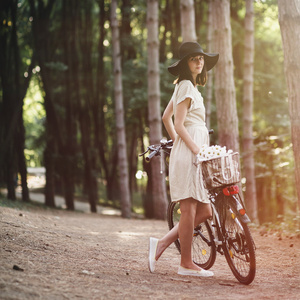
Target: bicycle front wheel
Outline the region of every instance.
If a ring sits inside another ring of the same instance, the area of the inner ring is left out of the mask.
[[[209,223],[206,221],[195,227],[192,245],[192,258],[194,262],[199,266],[204,269],[208,269],[212,267],[215,261],[216,257],[216,250],[215,245],[213,241],[213,235]],[[180,208],[179,202],[170,202],[168,209],[168,224],[170,230],[179,223],[181,213]],[[180,242],[178,238],[174,243],[180,253]]]
[[[256,262],[254,244],[250,231],[246,223],[243,223],[237,210],[236,207],[235,201],[224,201],[224,205],[225,205],[222,217],[223,229],[225,241],[223,246],[226,259],[231,270],[238,281],[244,284],[250,284],[254,280],[256,269]]]

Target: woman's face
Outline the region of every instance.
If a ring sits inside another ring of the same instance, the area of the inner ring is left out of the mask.
[[[196,56],[190,57],[188,60],[188,64],[191,74],[195,77],[202,72],[202,71],[204,64],[204,56],[200,55],[198,55]]]

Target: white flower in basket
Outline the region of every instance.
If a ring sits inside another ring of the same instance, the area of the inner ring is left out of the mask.
[[[218,145],[210,146],[204,144],[200,149],[199,155],[198,153],[197,156],[198,161],[203,161],[211,159],[220,157],[225,156],[229,154],[231,154],[234,152],[231,150],[226,151],[226,146],[222,147]]]

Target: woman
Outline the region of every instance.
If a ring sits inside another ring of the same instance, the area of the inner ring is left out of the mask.
[[[200,149],[203,144],[209,144],[208,131],[205,124],[205,110],[202,97],[196,86],[199,85],[204,86],[206,82],[206,73],[218,62],[219,54],[209,54],[204,52],[199,44],[195,42],[187,42],[182,44],[179,50],[179,60],[167,69],[173,76],[178,76],[174,92],[172,97],[164,112],[162,119],[166,129],[174,143],[170,156],[169,171],[169,177],[171,200],[180,202],[181,217],[179,223],[161,239],[150,238],[149,253],[149,268],[150,272],[154,272],[155,268],[155,264],[166,248],[174,242],[179,237],[181,248],[181,262],[177,273],[181,275],[201,276],[206,277],[213,276],[213,272],[202,269],[193,262],[191,251],[194,227],[203,222],[211,216],[211,209],[207,193],[204,187],[201,172],[199,171],[200,165],[196,166],[193,164]],[[174,113],[174,123],[171,119]]]

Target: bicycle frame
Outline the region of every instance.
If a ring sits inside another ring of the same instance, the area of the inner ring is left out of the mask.
[[[221,226],[220,221],[219,215],[216,209],[214,204],[213,203],[211,204],[212,210],[212,220],[209,222],[211,226],[212,232],[213,233],[215,246],[219,246],[223,245],[223,240],[222,235],[220,231]],[[219,252],[218,248],[220,247],[216,247]],[[221,240],[220,238],[221,236]]]
[[[214,243],[217,251],[221,254],[223,254],[223,252],[222,247],[225,241],[224,233],[222,231],[222,227],[219,214],[216,207],[216,199],[219,195],[218,194],[211,191],[209,194],[209,196],[211,204],[212,212],[212,216],[208,222],[211,228],[214,239]],[[245,208],[237,198],[236,195],[224,196],[226,195],[221,195],[222,199],[219,199],[219,201],[229,201],[229,199],[233,199],[235,202],[235,206],[236,204],[237,211],[239,211]],[[243,215],[240,214],[241,220],[241,221],[245,223],[249,223],[251,221],[246,213]],[[237,218],[234,218],[234,220],[238,226],[242,229],[242,226]],[[197,234],[200,234],[204,241],[205,239],[207,243],[209,245],[210,245],[209,241],[207,241],[205,237],[200,233]],[[229,207],[230,214],[234,214],[234,212]],[[227,199],[223,197],[228,197]]]

